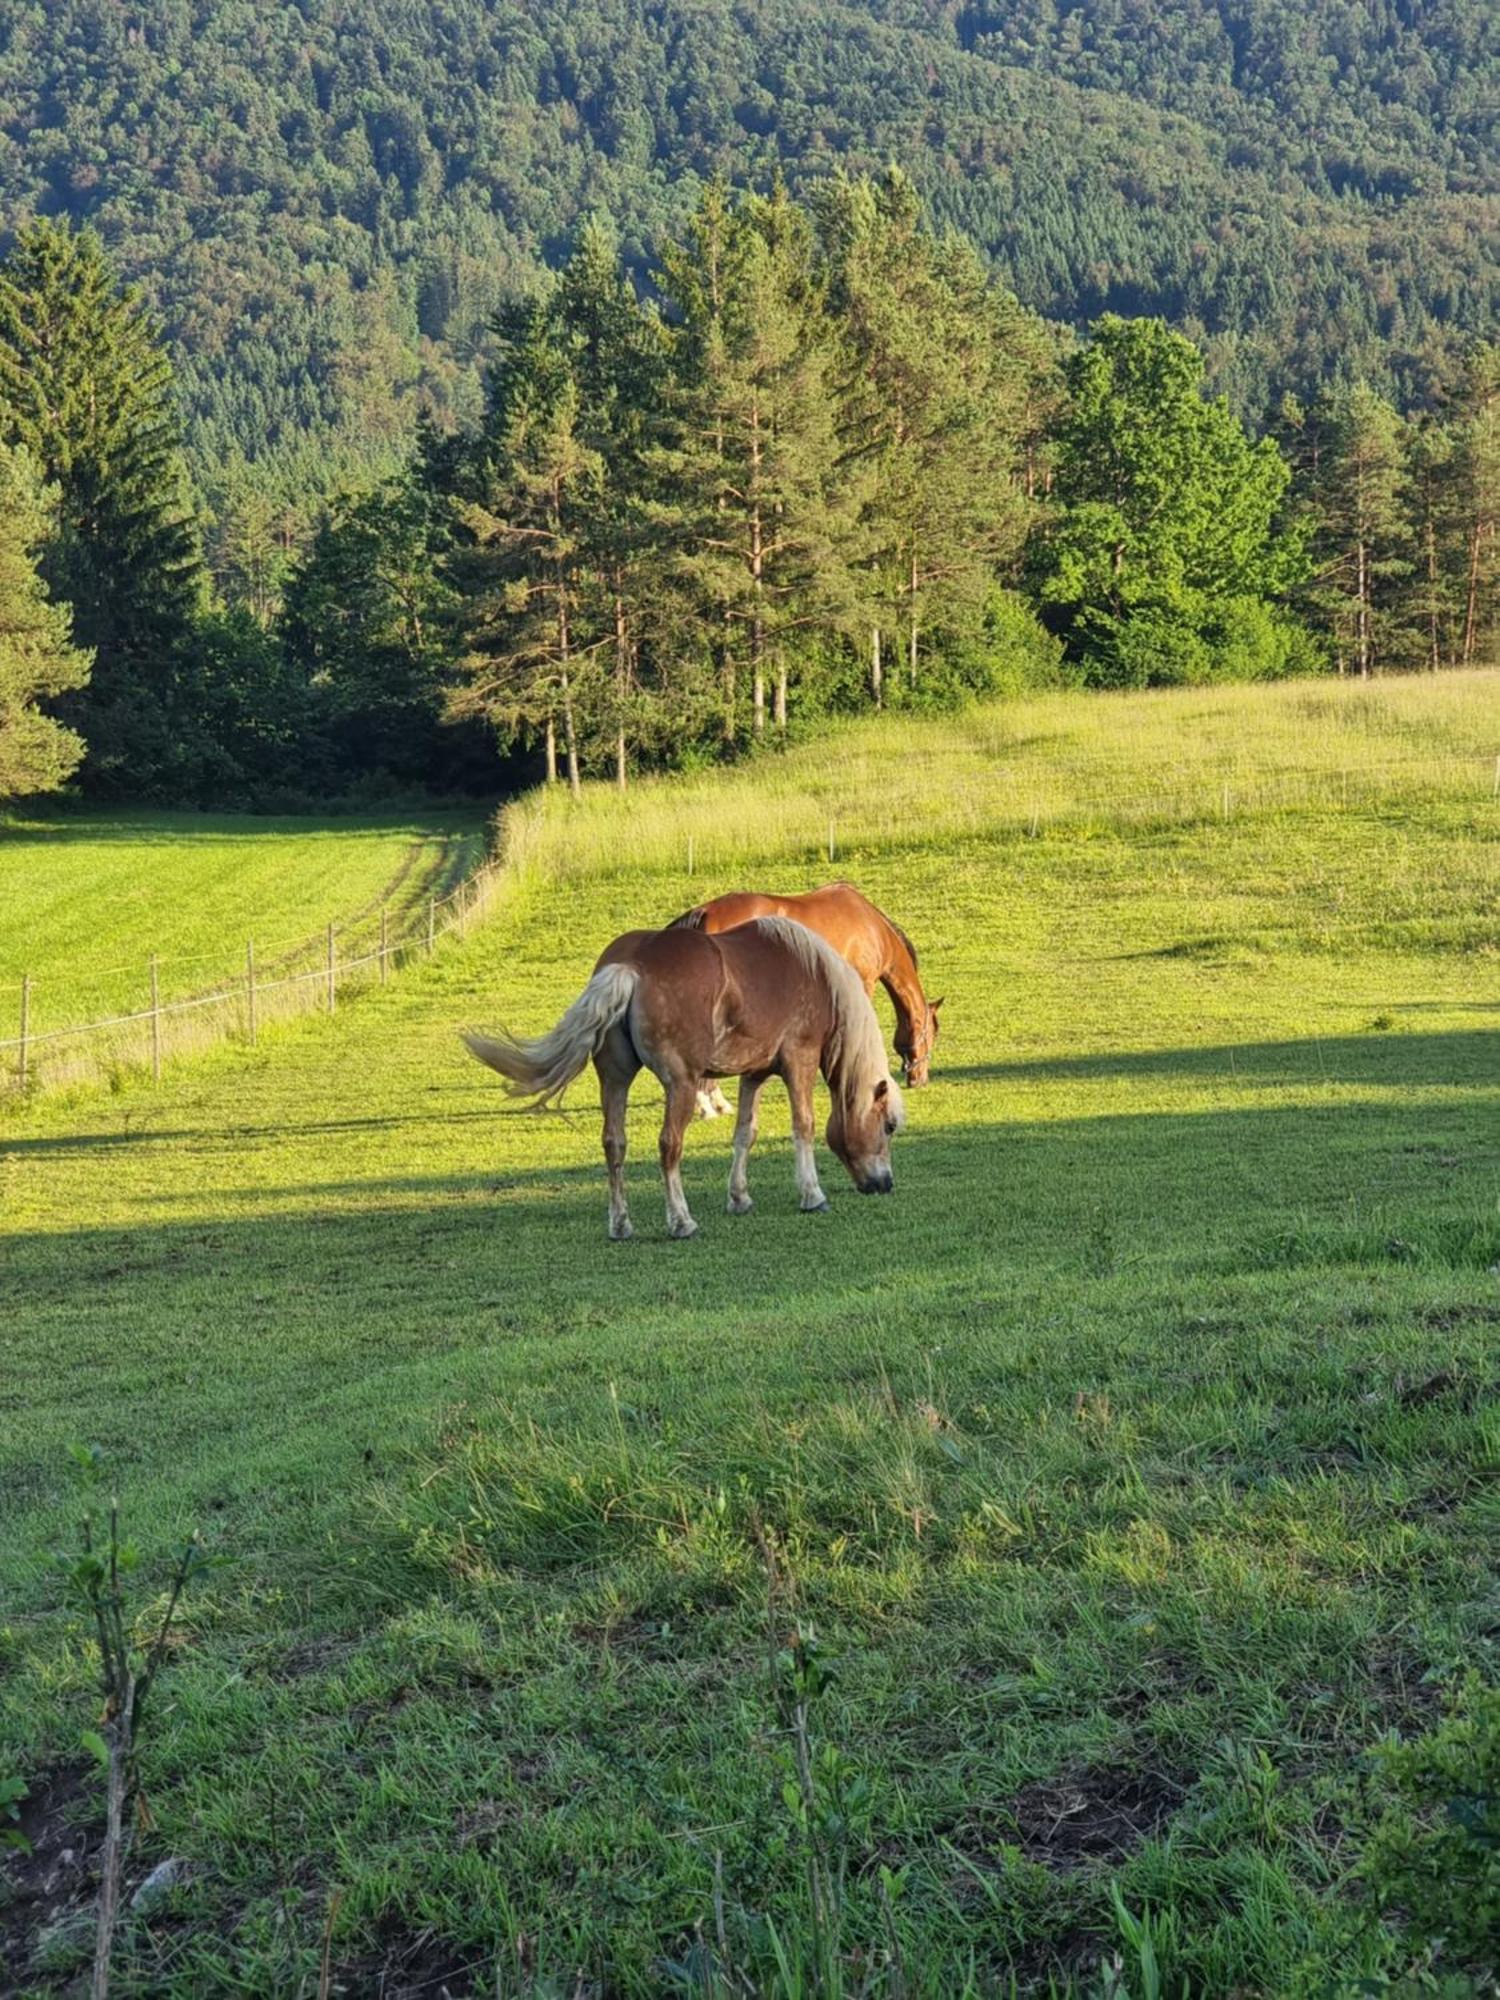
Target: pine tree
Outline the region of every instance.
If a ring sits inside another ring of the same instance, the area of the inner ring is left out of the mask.
[[[750,678],[752,730],[764,732],[768,698],[776,728],[787,727],[791,671],[799,639],[835,628],[849,600],[845,566],[847,497],[841,487],[831,349],[808,219],[779,184],[768,197],[747,197],[730,209],[720,189],[709,190],[689,246],[668,256],[663,284],[679,319],[671,441],[655,458],[657,475],[670,487],[684,574],[712,619],[723,622],[726,701],[732,703],[740,638]]]
[[[92,681],[66,705],[90,745],[85,776],[101,787],[122,791],[164,781],[197,731],[190,638],[202,590],[197,535],[187,498],[168,357],[136,293],[118,288],[97,235],[41,221],[22,232],[0,269],[0,439],[24,446],[59,496],[56,527],[43,553],[42,571],[55,597],[72,606],[74,638],[96,655]]]
[[[1028,521],[1021,480],[1040,359],[1029,338],[1035,323],[988,283],[975,257],[956,242],[938,243],[922,228],[916,191],[894,168],[880,182],[837,178],[823,190],[817,207],[829,273],[829,304],[839,326],[843,444],[856,474],[861,566],[870,621],[872,697],[881,705],[884,675],[881,625],[902,631],[908,684],[916,685],[921,632],[927,627],[975,619],[1001,565],[1017,557]]]
[[[1405,652],[1402,621],[1393,611],[1396,584],[1410,573],[1412,534],[1405,493],[1406,461],[1402,422],[1392,407],[1364,383],[1357,383],[1327,398],[1320,416],[1323,436],[1316,493],[1318,569],[1314,599],[1327,619],[1339,671],[1368,677],[1383,664],[1399,664]]]
[[[57,790],[75,770],[85,750],[81,737],[43,712],[38,702],[85,685],[90,670],[89,656],[71,644],[68,607],[51,601],[36,568],[36,551],[52,528],[52,512],[28,457],[21,451],[0,446],[0,799]]]

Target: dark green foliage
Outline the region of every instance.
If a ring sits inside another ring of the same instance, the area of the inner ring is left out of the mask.
[[[763,184],[778,164],[800,188],[837,159],[869,171],[899,159],[941,226],[961,229],[1029,306],[1080,324],[1104,311],[1165,315],[1207,341],[1212,381],[1254,410],[1288,377],[1309,388],[1328,375],[1365,372],[1381,391],[1423,392],[1496,312],[1491,231],[1497,187],[1486,90],[1495,60],[1495,11],[1482,0],[1365,8],[1330,0],[1155,0],[1055,6],[1050,0],[769,0],[750,11],[645,0],[551,0],[544,19],[517,0],[450,0],[437,12],[387,0],[266,8],[244,0],[123,10],[105,0],[15,7],[0,53],[0,193],[7,218],[60,210],[97,225],[129,276],[144,281],[177,342],[199,463],[293,450],[310,434],[339,455],[391,442],[430,396],[467,424],[478,415],[484,330],[506,291],[534,282],[590,209],[608,208],[638,273],[716,171]]]
[[[172,367],[136,294],[119,290],[97,235],[40,222],[23,233],[0,269],[0,441],[23,446],[58,495],[56,521],[43,552],[42,571],[55,598],[71,606],[74,639],[96,655],[92,680],[65,708],[89,744],[88,778],[97,790],[120,792],[179,785],[201,735],[191,654],[192,626],[202,596],[197,535],[188,505],[172,393]]]
[[[323,732],[328,760],[335,772],[383,771],[410,784],[440,781],[444,744],[438,719],[442,673],[449,657],[453,595],[436,561],[444,543],[433,499],[410,472],[335,502],[286,584],[281,648],[267,678],[286,676],[284,708],[302,705],[306,728]]]

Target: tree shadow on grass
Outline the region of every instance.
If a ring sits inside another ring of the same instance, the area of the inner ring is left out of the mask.
[[[1500,1085],[1500,1028],[1416,1033],[1396,1030],[1280,1041],[1194,1045],[1170,1049],[1114,1050],[1095,1054],[950,1066],[934,1061],[933,1081],[948,1084],[977,1081],[1032,1081],[1150,1077],[1250,1077],[1291,1082],[1404,1084],[1408,1086]],[[1500,1012],[1500,1003],[1471,1003],[1454,1011]]]

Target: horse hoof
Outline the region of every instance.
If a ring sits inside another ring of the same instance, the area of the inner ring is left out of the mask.
[[[801,1212],[809,1214],[820,1214],[828,1212],[830,1205],[825,1195],[816,1201],[801,1203]]]
[[[751,1212],[753,1205],[753,1199],[747,1195],[738,1197],[731,1195],[727,1201],[727,1211],[732,1214],[741,1215]]]
[[[608,1233],[611,1240],[623,1242],[632,1239],[634,1235],[634,1230],[632,1225],[627,1219],[617,1224],[611,1222]]]
[[[684,1222],[673,1222],[668,1224],[668,1234],[675,1239],[686,1240],[698,1234],[698,1225],[690,1218]]]

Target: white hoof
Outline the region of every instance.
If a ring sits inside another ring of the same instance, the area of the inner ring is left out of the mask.
[[[628,1218],[622,1218],[617,1221],[613,1220],[609,1224],[608,1233],[611,1240],[618,1241],[627,1241],[634,1237],[633,1227]]]
[[[815,1196],[805,1196],[800,1203],[800,1208],[803,1213],[823,1213],[828,1211],[829,1203],[826,1196],[820,1192]]]
[[[698,1224],[690,1217],[668,1221],[668,1235],[677,1240],[689,1239],[698,1233]]]
[[[752,1197],[748,1194],[740,1195],[730,1194],[727,1200],[727,1211],[732,1214],[741,1215],[751,1212],[753,1205]]]

